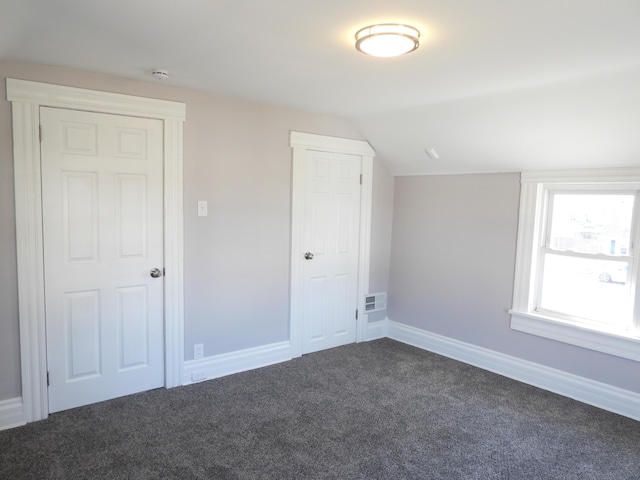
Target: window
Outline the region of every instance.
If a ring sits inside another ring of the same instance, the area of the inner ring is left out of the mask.
[[[640,202],[640,169],[523,173],[514,296],[511,325],[513,329],[640,361],[639,301],[637,275],[639,264],[635,248],[639,236]]]

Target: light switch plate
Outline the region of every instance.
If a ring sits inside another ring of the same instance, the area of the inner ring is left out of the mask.
[[[207,201],[198,201],[198,216],[207,216],[208,214],[208,206]]]

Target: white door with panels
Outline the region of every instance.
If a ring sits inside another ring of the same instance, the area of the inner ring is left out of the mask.
[[[302,245],[304,249],[303,278],[303,312],[302,353],[308,353],[356,342],[356,311],[358,304],[358,271],[362,156],[311,150],[307,150],[305,160],[304,217]]]
[[[49,378],[49,412],[54,412],[164,386],[163,263],[163,122],[158,120],[41,107],[41,145],[47,359]]]

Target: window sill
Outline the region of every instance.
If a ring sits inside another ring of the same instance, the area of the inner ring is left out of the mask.
[[[527,333],[604,353],[640,362],[640,338],[635,335],[626,335],[618,333],[614,333],[576,325],[549,317],[534,313],[521,312],[510,310],[511,318],[511,329]]]

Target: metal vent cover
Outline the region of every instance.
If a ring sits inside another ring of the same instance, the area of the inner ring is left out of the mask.
[[[369,294],[365,295],[365,313],[369,313],[386,310],[387,300],[387,293],[385,292]]]

